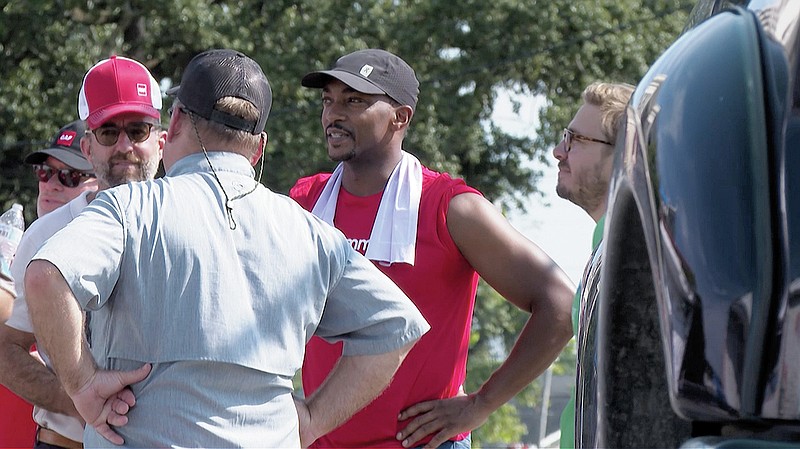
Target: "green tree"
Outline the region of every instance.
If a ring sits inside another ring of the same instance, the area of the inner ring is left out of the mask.
[[[521,207],[523,197],[537,193],[540,174],[524,161],[549,159],[549,151],[574,112],[582,88],[594,79],[637,82],[651,63],[679,33],[694,0],[307,0],[296,1],[114,0],[9,0],[0,2],[0,131],[0,207],[6,208],[15,200],[25,204],[27,222],[34,219],[36,182],[21,162],[26,153],[44,146],[58,127],[76,118],[76,99],[84,72],[96,62],[114,53],[129,56],[146,64],[165,88],[179,80],[181,70],[196,53],[209,48],[237,48],[259,61],[270,79],[274,94],[273,110],[266,128],[270,135],[262,183],[284,193],[299,176],[333,168],[325,154],[319,120],[319,92],[301,87],[298,80],[308,71],[328,67],[337,57],[355,49],[381,47],[401,55],[417,70],[422,92],[405,147],[429,166],[462,177],[502,208]],[[482,287],[475,319],[475,341],[469,367],[468,388],[476,388],[497,362],[481,343],[516,335],[525,315],[520,315],[502,326],[491,323],[503,320],[511,306]],[[498,89],[547,97],[535,140],[510,136],[489,122]],[[503,410],[475,433],[476,447],[483,441],[512,441],[520,436],[518,422]]]

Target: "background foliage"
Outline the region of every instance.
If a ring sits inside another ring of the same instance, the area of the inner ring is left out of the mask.
[[[247,53],[262,65],[272,84],[275,104],[266,129],[270,134],[263,184],[284,193],[299,176],[333,168],[325,154],[320,126],[318,91],[301,88],[298,80],[309,71],[327,67],[338,57],[357,48],[380,47],[399,54],[414,67],[422,84],[419,102],[405,146],[428,166],[460,176],[502,207],[521,207],[523,198],[539,191],[539,173],[526,160],[544,161],[575,111],[582,88],[596,79],[636,83],[651,63],[679,33],[694,0],[318,0],[288,1],[132,0],[124,1],[80,0],[0,0],[0,206],[4,210],[15,200],[24,204],[28,223],[34,219],[36,182],[21,161],[26,153],[46,145],[60,126],[77,118],[76,100],[84,72],[96,62],[115,53],[143,61],[165,88],[179,80],[183,66],[198,52],[211,48],[231,47]],[[473,392],[499,362],[490,348],[511,344],[525,317],[483,285],[477,307],[467,389]],[[547,98],[535,140],[506,135],[489,121],[499,88]],[[518,440],[524,429],[510,406],[500,411],[474,435],[474,443]],[[535,384],[517,400],[529,404],[535,402]],[[568,370],[575,358],[568,359],[560,369]]]

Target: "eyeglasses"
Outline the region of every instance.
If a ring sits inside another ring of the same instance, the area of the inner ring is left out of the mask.
[[[62,185],[69,188],[73,188],[79,185],[82,179],[95,177],[95,174],[69,169],[56,169],[46,165],[38,164],[33,166],[35,174],[40,182],[48,182],[53,176],[57,174],[57,178]]]
[[[562,138],[566,145],[566,150],[567,152],[571,151],[571,145],[573,140],[579,140],[604,144],[613,146],[614,145],[610,142],[578,134],[571,130],[567,128],[563,129],[563,134]]]
[[[124,130],[132,144],[139,143],[144,141],[150,136],[151,128],[161,126],[156,124],[145,122],[134,122],[126,125],[122,128],[113,125],[105,126],[89,131],[94,134],[98,142],[105,146],[111,146],[116,144],[118,140],[121,131]]]

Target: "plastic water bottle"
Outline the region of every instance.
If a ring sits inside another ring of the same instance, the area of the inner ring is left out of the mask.
[[[13,280],[10,271],[10,265],[16,252],[17,247],[22,237],[25,225],[23,214],[23,208],[21,204],[14,203],[11,208],[0,215],[0,277],[4,278],[8,280]]]

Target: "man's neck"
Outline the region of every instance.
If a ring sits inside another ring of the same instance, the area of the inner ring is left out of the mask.
[[[350,193],[357,196],[371,196],[384,190],[389,178],[397,165],[402,158],[402,152],[397,152],[399,153],[395,156],[378,161],[372,161],[368,164],[360,164],[353,161],[348,161],[344,162],[342,178],[342,187]]]
[[[586,209],[586,211],[596,223],[603,217],[605,216],[607,208],[607,201],[604,199],[595,207],[591,210]]]

